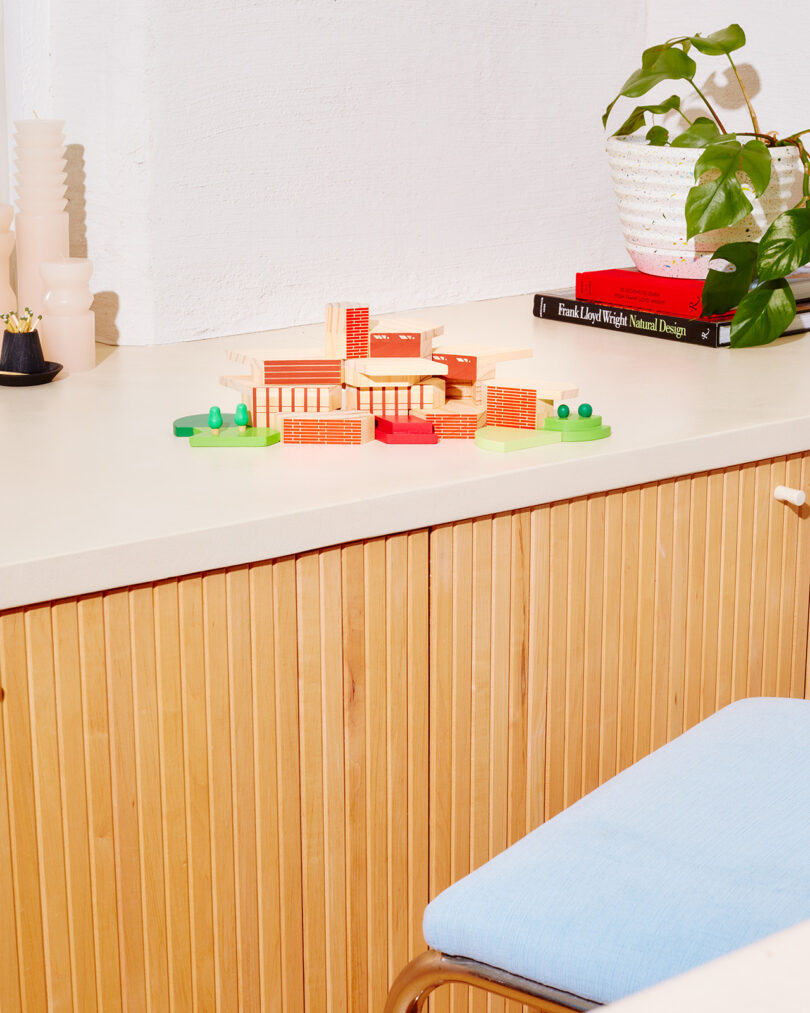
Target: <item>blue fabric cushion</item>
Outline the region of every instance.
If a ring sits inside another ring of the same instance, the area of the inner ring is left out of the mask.
[[[810,917],[810,701],[758,698],[735,702],[623,772],[442,893],[425,909],[424,932],[428,945],[448,954],[468,957],[591,1000],[608,1003]]]

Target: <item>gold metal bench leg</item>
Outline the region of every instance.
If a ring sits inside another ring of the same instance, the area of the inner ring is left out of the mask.
[[[572,1007],[539,997],[505,982],[498,981],[486,976],[483,966],[451,957],[433,950],[429,950],[412,960],[400,973],[391,987],[383,1013],[421,1013],[431,992],[443,984],[457,983],[469,985],[487,992],[523,1003],[543,1013],[571,1013]]]

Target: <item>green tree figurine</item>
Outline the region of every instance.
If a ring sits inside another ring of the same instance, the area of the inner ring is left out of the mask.
[[[239,403],[236,408],[234,420],[236,425],[238,426],[240,435],[244,435],[249,424],[249,416],[247,406],[245,403]]]
[[[208,423],[212,436],[218,436],[223,423],[221,411],[218,406],[212,406],[209,411],[208,419]]]

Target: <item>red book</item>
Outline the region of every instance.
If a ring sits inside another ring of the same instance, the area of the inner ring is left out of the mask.
[[[650,275],[631,269],[607,269],[576,274],[576,299],[606,304],[610,306],[689,318],[702,316],[701,307],[701,296],[704,283],[702,279],[674,278]],[[708,319],[727,319],[733,314],[727,314],[722,317],[712,317]]]

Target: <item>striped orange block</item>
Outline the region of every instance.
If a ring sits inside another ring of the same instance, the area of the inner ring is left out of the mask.
[[[350,359],[357,358],[364,358],[369,356],[369,306],[362,307],[349,307],[346,311],[346,358]]]
[[[342,363],[340,359],[303,359],[295,360],[277,359],[265,359],[263,365],[263,379],[266,386],[282,385],[309,386],[317,385],[322,386],[342,383]]]
[[[280,413],[273,416],[273,428],[280,430],[283,443],[297,444],[346,445],[358,445],[373,441],[375,434],[375,420],[373,415],[362,412],[335,411],[328,414],[315,415],[308,413]]]
[[[331,303],[326,305],[325,320],[325,349],[327,357],[340,359],[355,358],[363,358],[368,356],[370,322],[368,305],[353,303]]]
[[[500,386],[490,383],[487,388],[486,413],[486,422],[488,426],[528,429],[536,429],[538,424],[538,398],[536,389],[507,386]]]
[[[332,411],[341,408],[342,388],[338,386],[255,386],[252,390],[253,425],[270,428],[270,415],[283,411],[313,413]]]
[[[414,409],[411,413],[423,418],[432,424],[435,432],[439,439],[474,439],[477,430],[483,425],[485,414],[481,409],[476,406],[463,405],[459,402],[449,401],[443,408],[434,410],[426,409]]]

